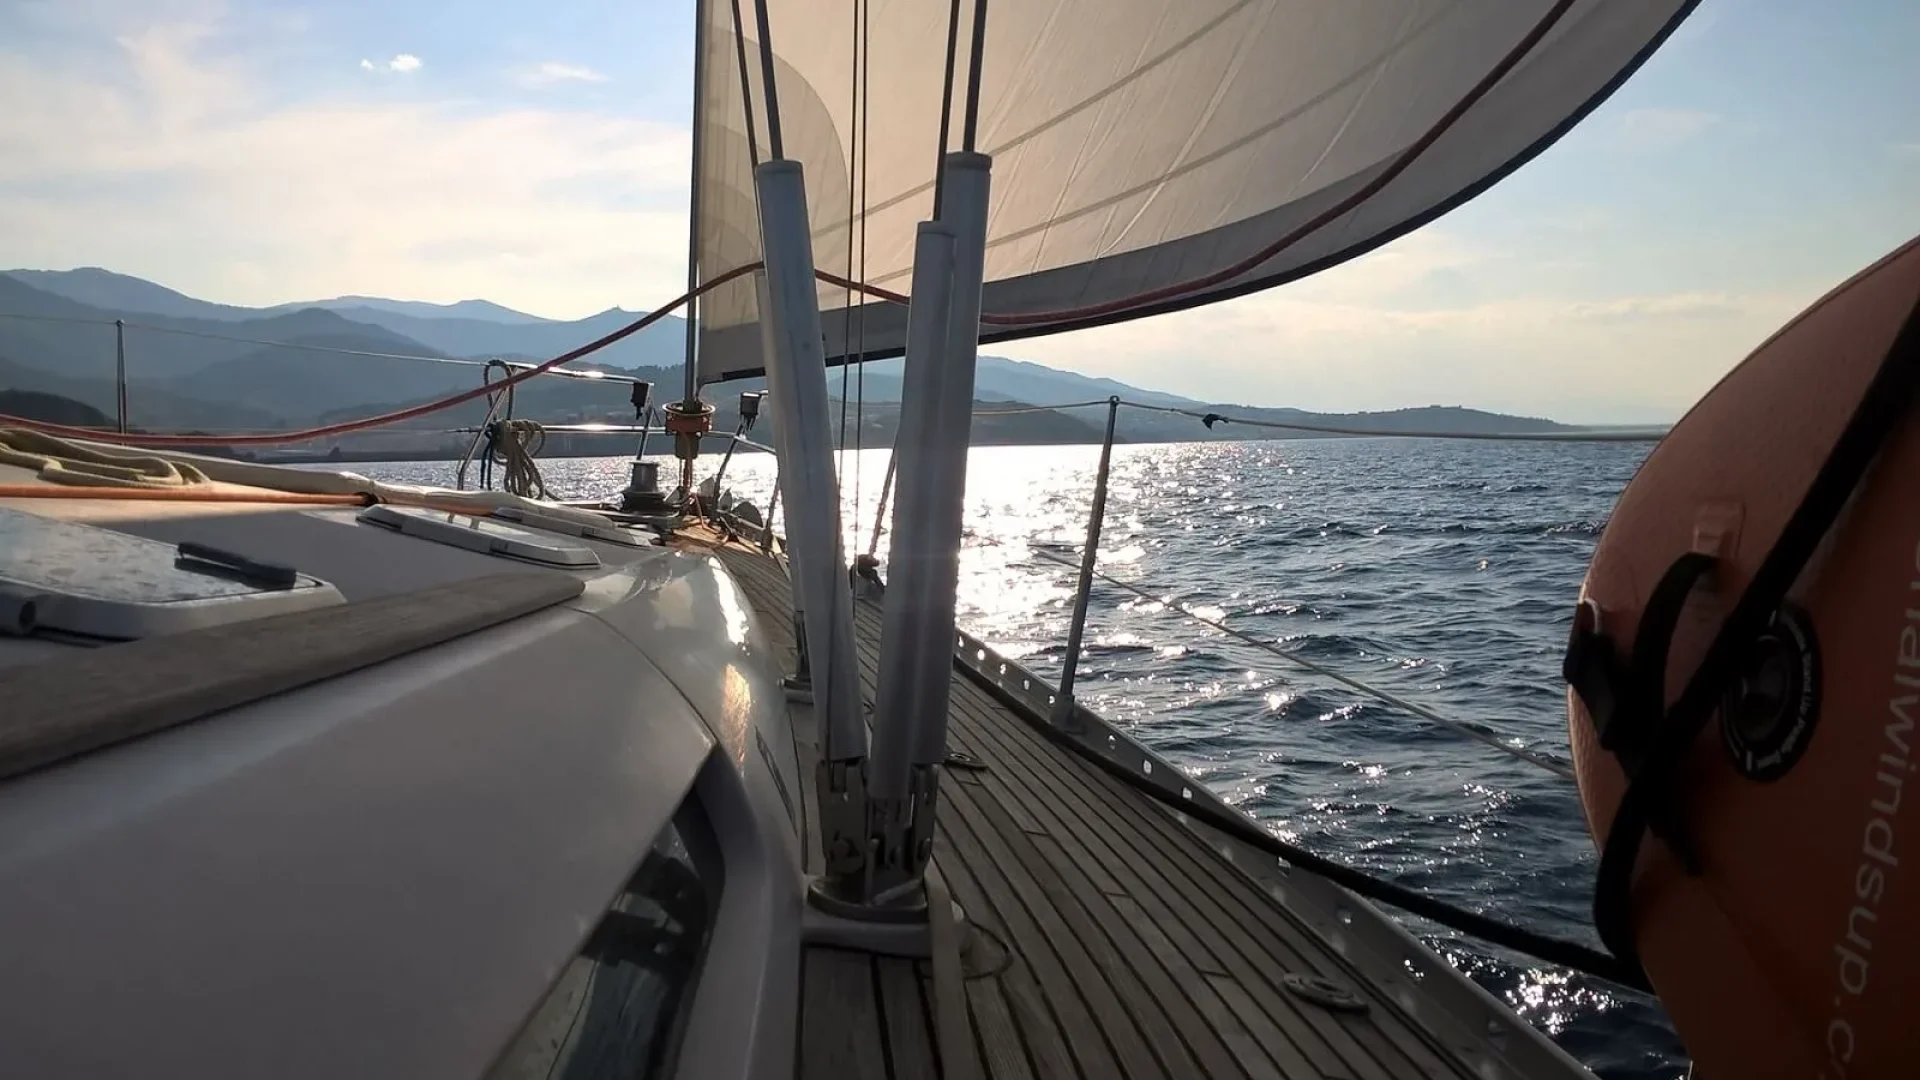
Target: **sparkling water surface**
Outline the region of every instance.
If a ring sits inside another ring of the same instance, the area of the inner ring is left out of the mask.
[[[1092,594],[1077,696],[1285,838],[1461,905],[1595,945],[1589,912],[1595,857],[1572,783],[1338,685],[1181,615],[1185,607],[1555,758],[1566,758],[1566,708],[1559,666],[1576,591],[1608,512],[1645,452],[1645,446],[1354,439],[1116,446],[1099,567],[1148,590],[1156,601],[1098,581]],[[1044,556],[1074,560],[1086,535],[1097,446],[980,448],[970,455],[959,621],[1051,680],[1060,673],[1075,571]],[[1415,931],[1608,1080],[1680,1077],[1685,1057],[1656,1002],[1416,923]],[[848,551],[869,549],[886,451],[842,455]],[[548,485],[558,497],[595,497],[625,486],[628,458],[543,460]],[[727,487],[764,508],[774,481],[771,456],[743,453],[728,466]],[[453,462],[350,464],[380,480],[450,484]]]

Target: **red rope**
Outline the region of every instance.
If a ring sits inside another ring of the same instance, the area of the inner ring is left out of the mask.
[[[151,446],[236,445],[273,445],[319,439],[390,424],[437,412],[523,382],[631,336],[687,303],[693,297],[758,269],[760,263],[751,263],[718,276],[689,293],[596,340],[533,367],[516,372],[503,381],[411,407],[356,420],[292,431],[221,435],[111,432],[92,428],[46,423],[0,413],[0,425],[16,426],[65,437],[107,440],[118,444]]]

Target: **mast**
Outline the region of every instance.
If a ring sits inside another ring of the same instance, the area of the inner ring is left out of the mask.
[[[974,151],[988,0],[974,0],[961,151],[945,153],[938,167],[936,220],[918,226],[901,409],[902,427],[912,423],[919,437],[900,441],[889,587],[885,593],[869,811],[877,893],[922,890],[935,832],[939,767],[945,759],[955,637],[958,569],[982,299],[991,159]],[[950,41],[948,71],[953,72],[954,42]],[[949,27],[957,31],[958,0]]]
[[[699,262],[704,131],[702,115],[705,108],[708,31],[708,0],[696,0],[695,13],[693,92],[693,127],[691,143],[685,357],[683,400],[665,405],[665,428],[675,436],[674,453],[681,463],[682,509],[692,506],[694,498],[694,461],[698,456],[701,437],[711,430],[713,408],[699,401],[697,360],[700,269]]]
[[[699,265],[700,220],[703,166],[704,124],[697,122],[693,125],[691,148],[687,282],[688,298],[686,316],[685,366],[683,402],[691,404],[698,396],[696,355],[698,296],[693,294],[700,284]],[[707,52],[707,0],[695,4],[695,28],[693,94],[695,117],[705,108],[706,56]]]
[[[795,599],[811,675],[813,704],[823,743],[816,784],[826,871],[809,889],[815,939],[925,955],[925,930],[862,918],[872,907],[866,816],[867,737],[842,532],[826,390],[825,353],[802,163],[786,159],[765,0],[756,0],[770,159],[752,170],[765,276],[759,294],[762,341],[777,443],[782,451],[778,483],[785,506]]]

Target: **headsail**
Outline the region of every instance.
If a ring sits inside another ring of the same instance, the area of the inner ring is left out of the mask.
[[[983,310],[1008,315],[1081,309],[1150,292],[1236,264],[1361,189],[1442,118],[1557,6],[1554,0],[1023,0],[990,6],[982,75],[978,148],[996,161]],[[805,165],[819,267],[845,275],[850,247],[861,249],[867,283],[906,292],[916,223],[931,216],[950,10],[946,0],[876,0],[827,8],[802,0],[765,0],[786,154]],[[1552,142],[1620,83],[1686,15],[1694,0],[1574,1],[1510,72],[1399,175],[1351,211],[1241,275],[1141,307],[981,328],[983,341],[1028,336],[1187,307],[1278,284],[1362,253],[1455,207]],[[768,153],[755,3],[738,0],[748,41],[744,66],[730,0],[707,0],[708,95],[697,112],[709,147],[699,259],[706,278],[757,259],[747,127],[750,105],[760,155]],[[751,280],[711,294],[703,310],[702,382],[757,373],[761,360]],[[868,300],[860,320],[846,319],[847,291],[823,283],[820,297],[830,357],[897,355],[905,328],[904,307]],[[864,173],[864,226],[864,243],[849,223],[849,192]],[[853,160],[863,125],[867,160]],[[864,113],[855,77],[865,71]]]

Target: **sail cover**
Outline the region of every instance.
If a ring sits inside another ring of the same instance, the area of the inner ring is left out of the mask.
[[[1556,5],[1552,0],[990,0],[983,40],[976,149],[993,157],[982,341],[1049,333],[1202,304],[1286,282],[1362,253],[1451,209],[1538,153],[1606,97],[1683,19],[1693,0],[1576,0],[1509,72],[1399,174],[1356,207],[1238,277],[1121,311],[1079,312],[1234,266],[1369,184],[1495,69]],[[916,223],[933,214],[951,0],[703,0],[696,207],[698,276],[705,281],[760,259],[751,168],[772,155],[755,4],[764,2],[784,153],[804,166],[818,269],[901,293],[908,291]],[[763,367],[754,274],[718,287],[700,300],[700,381],[757,375]],[[904,339],[905,307],[819,286],[829,361],[898,355]],[[959,149],[973,0],[962,0],[949,149]],[[994,315],[1044,315],[1011,326]]]

